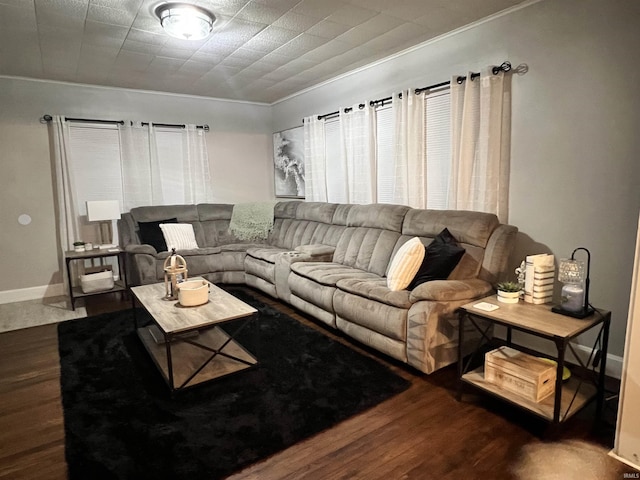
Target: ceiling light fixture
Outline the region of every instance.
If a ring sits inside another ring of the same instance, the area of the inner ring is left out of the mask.
[[[206,38],[211,32],[216,18],[214,14],[203,8],[192,4],[175,2],[160,5],[155,9],[155,13],[159,20],[164,30],[170,35],[177,38],[189,40],[198,40]]]

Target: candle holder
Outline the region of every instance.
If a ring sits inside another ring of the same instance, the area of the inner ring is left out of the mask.
[[[589,286],[590,254],[589,250],[583,247],[579,247],[573,251],[570,259],[564,259],[560,260],[558,279],[563,284],[561,292],[561,304],[552,308],[553,312],[558,313],[580,319],[585,318],[593,314],[594,310],[589,303]],[[587,253],[586,273],[584,261],[575,260],[575,254],[580,250]]]

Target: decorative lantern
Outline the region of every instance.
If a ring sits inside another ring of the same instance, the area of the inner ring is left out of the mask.
[[[166,258],[163,266],[165,274],[164,273],[165,285],[165,300],[178,300],[178,291],[177,284],[186,280],[187,278],[187,267],[185,259],[181,256],[176,254],[173,248],[171,255]]]

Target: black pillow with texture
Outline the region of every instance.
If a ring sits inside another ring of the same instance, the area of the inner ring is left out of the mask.
[[[410,284],[408,288],[412,289],[419,285],[428,281],[437,280],[445,280],[455,268],[465,253],[465,249],[461,247],[451,233],[445,227],[426,248],[425,257],[416,275]]]
[[[138,222],[140,240],[142,244],[147,244],[153,246],[157,252],[167,251],[167,246],[162,231],[159,226],[161,223],[178,223],[177,218],[164,219],[166,220],[143,222]]]

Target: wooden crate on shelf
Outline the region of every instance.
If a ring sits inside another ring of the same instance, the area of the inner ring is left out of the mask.
[[[541,359],[509,347],[502,346],[485,354],[485,366],[484,370],[485,380],[511,392],[533,401],[538,402],[555,392],[556,368],[553,364],[548,363]]]

